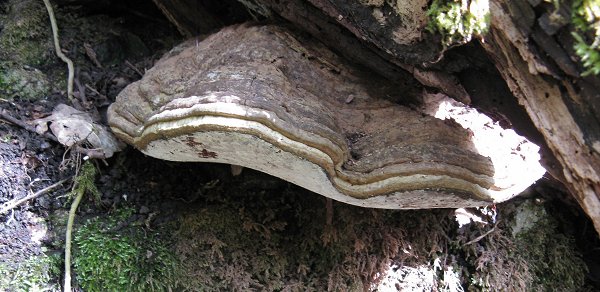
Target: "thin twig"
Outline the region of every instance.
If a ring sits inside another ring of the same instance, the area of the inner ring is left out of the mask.
[[[6,113],[6,110],[0,110],[0,118],[21,127],[26,130],[40,135],[50,140],[61,144],[57,137],[52,134],[48,132],[44,132],[43,134],[39,134],[34,127]],[[73,145],[73,149],[74,151],[82,154],[91,158],[100,159],[106,159],[104,152],[100,149],[90,149],[82,147],[78,145]]]
[[[15,222],[14,213],[14,209],[11,209],[11,214],[8,220],[6,221],[6,225],[4,226],[8,226],[11,225],[14,220]]]
[[[73,79],[76,87],[77,85],[78,93],[78,97],[84,105],[87,103],[87,98],[85,92],[85,88],[80,82],[78,78],[79,77],[77,77]],[[76,75],[78,76],[79,74]]]
[[[469,245],[477,242],[481,240],[488,235],[494,231],[495,231],[496,226],[498,225],[499,221],[498,221],[494,227],[485,233],[470,241],[464,244],[463,246]]]
[[[106,159],[104,152],[101,148],[97,148],[91,149],[82,147],[78,145],[74,145],[73,149],[77,152],[82,154],[90,158],[97,159]]]
[[[91,91],[104,99],[108,99],[107,97],[99,92],[94,88],[90,86],[87,84],[85,84],[85,87]]]
[[[69,177],[51,185],[30,195],[24,197],[19,199],[14,199],[10,201],[5,203],[0,210],[0,214],[3,214],[8,211],[28,201],[35,199],[56,188],[71,179],[71,177]]]
[[[145,75],[135,66],[128,61],[126,59],[125,64],[137,73],[142,77]]]
[[[68,73],[67,94],[68,98],[72,103],[74,98],[73,95],[74,66],[72,61],[62,52],[59,41],[58,33],[58,29],[52,6],[48,0],[43,0],[44,3],[47,9],[51,24],[53,35],[54,45],[57,56],[63,61],[67,63],[68,69]]]
[[[0,101],[8,103],[15,107],[19,110],[22,110],[22,107],[19,105],[9,100],[2,98],[0,98]]]
[[[1,110],[0,113],[0,118],[1,118],[26,130],[34,133],[39,134],[34,127],[8,114],[6,110]],[[40,135],[50,140],[55,142],[59,142],[56,136],[55,136],[48,132],[44,133]]]

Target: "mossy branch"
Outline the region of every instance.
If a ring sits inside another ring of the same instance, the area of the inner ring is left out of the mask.
[[[71,273],[70,269],[71,265],[71,250],[72,232],[76,211],[83,196],[86,192],[92,193],[95,197],[99,197],[100,194],[94,182],[96,174],[96,170],[90,161],[86,161],[83,165],[81,172],[75,179],[75,184],[72,193],[75,197],[75,198],[71,205],[69,213],[66,233],[65,258],[65,273],[64,292],[71,292]]]
[[[55,50],[58,57],[67,64],[68,68],[67,94],[70,101],[73,102],[73,93],[74,71],[74,66],[72,61],[62,52],[59,41],[58,33],[58,29],[52,6],[49,0],[43,0],[44,3],[47,9],[51,24],[53,36]]]

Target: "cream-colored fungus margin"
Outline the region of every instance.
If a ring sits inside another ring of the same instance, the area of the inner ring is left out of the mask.
[[[480,206],[494,202],[493,198],[511,190],[489,190],[469,181],[447,175],[436,175],[416,173],[372,181],[362,184],[352,184],[341,177],[361,176],[355,173],[345,173],[339,162],[334,162],[328,154],[301,141],[297,141],[258,122],[242,118],[254,109],[232,103],[194,105],[193,109],[178,109],[164,110],[149,118],[145,126],[139,126],[135,138],[113,125],[116,134],[133,144],[139,146],[144,153],[154,157],[173,161],[196,162],[200,161],[233,164],[257,170],[280,178],[327,197],[350,204],[366,207],[394,209],[422,208],[426,204],[429,208],[455,206]],[[324,144],[331,144],[328,140],[311,133],[303,132],[307,140],[318,141]],[[188,117],[189,111],[201,109],[206,113],[214,113]],[[455,168],[455,172],[471,172],[461,167],[445,165],[441,168]],[[274,123],[277,118],[271,114]],[[229,116],[221,116],[225,112]]]

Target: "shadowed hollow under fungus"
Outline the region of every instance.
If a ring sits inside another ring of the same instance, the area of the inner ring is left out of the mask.
[[[523,182],[522,172],[497,177],[491,159],[478,153],[471,140],[471,133],[454,122],[440,120],[389,101],[401,99],[405,93],[399,91],[389,81],[348,63],[318,43],[298,36],[283,27],[240,25],[226,28],[199,42],[190,41],[174,49],[157,63],[142,79],[123,90],[109,109],[109,124],[119,137],[148,155],[166,160],[228,163],[258,170],[278,177],[330,198],[359,206],[394,209],[481,206],[511,198],[540,177],[534,173]]]

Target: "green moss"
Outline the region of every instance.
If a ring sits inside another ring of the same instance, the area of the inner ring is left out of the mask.
[[[75,185],[72,192],[70,192],[71,197],[77,194],[82,192],[85,193],[90,193],[93,197],[94,201],[98,202],[100,199],[100,193],[95,183],[95,179],[97,171],[93,163],[88,160],[83,163],[80,173],[75,177],[74,182]]]
[[[0,95],[7,97],[11,99],[16,97],[27,100],[38,99],[50,93],[50,83],[45,74],[34,68],[28,67],[26,68],[22,68],[0,69]]]
[[[23,262],[10,265],[4,262],[0,263],[0,291],[60,291],[60,287],[55,284],[60,272],[60,265],[61,261],[58,256],[48,256],[43,254],[39,256],[34,256]]]
[[[167,247],[167,242],[156,232],[145,232],[141,228],[133,226],[126,226],[117,231],[117,226],[128,219],[132,213],[131,209],[122,209],[117,213],[110,216],[93,218],[77,230],[74,237],[76,249],[74,263],[77,281],[84,291],[165,291],[173,289],[176,285],[178,276],[178,263]]]
[[[574,47],[576,53],[580,58],[586,70],[582,75],[585,76],[591,74],[597,75],[600,74],[600,0],[575,0],[572,5],[572,21],[575,29],[572,33],[575,40]]]
[[[464,5],[467,1],[451,0],[434,0],[430,6],[427,12],[429,19],[427,28],[432,32],[436,32],[441,34],[443,38],[443,45],[448,46],[469,42],[475,36],[479,36],[484,34],[488,31],[490,22],[489,9],[487,5],[487,1],[481,0],[471,0],[469,5]]]
[[[532,225],[516,233],[515,244],[517,258],[521,258],[526,261],[533,278],[529,284],[528,290],[535,291],[579,291],[583,288],[587,268],[580,255],[576,253],[577,248],[572,237],[561,232],[555,219],[546,213],[543,206],[531,203],[523,204],[519,213],[535,214],[536,219]]]
[[[500,286],[502,291],[584,291],[586,267],[577,251],[573,238],[561,230],[555,217],[544,206],[532,201],[510,202],[498,205],[498,218],[503,218],[493,226],[472,224],[463,227],[459,230],[455,240],[451,241],[449,254],[462,260],[455,270],[461,271],[467,291],[497,291]]]
[[[0,32],[0,95],[11,98],[36,99],[48,94],[51,86],[47,76],[38,69],[47,64],[53,59],[51,33],[47,13],[42,1],[32,0],[11,0],[3,4],[6,14],[0,14],[0,23],[4,24]]]
[[[7,10],[7,15],[0,15],[0,22],[4,24],[3,28],[0,32],[0,61],[38,67],[45,64],[52,54],[52,48],[51,31],[47,14],[45,7],[42,1],[32,0],[11,0],[6,4]]]

